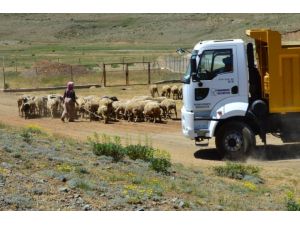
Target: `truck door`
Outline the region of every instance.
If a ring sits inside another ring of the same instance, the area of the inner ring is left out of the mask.
[[[198,66],[197,79],[199,82],[195,90],[195,105],[196,111],[203,111],[210,112],[218,102],[230,97],[239,95],[238,80],[237,68],[236,47],[232,46],[233,47],[222,49],[215,49],[205,50],[202,52]]]

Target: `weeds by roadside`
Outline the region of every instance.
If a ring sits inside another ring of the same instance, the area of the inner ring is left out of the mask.
[[[20,135],[26,143],[31,144],[33,140],[33,135],[41,135],[43,133],[41,128],[38,126],[33,124],[29,124],[31,125],[28,125],[24,128],[21,130]]]
[[[107,156],[111,156],[116,163],[121,160],[126,156],[133,160],[137,160],[137,159],[145,161],[150,163],[149,167],[155,171],[165,174],[169,174],[169,171],[168,171],[172,164],[171,165],[170,155],[166,152],[162,150],[155,149],[149,145],[149,140],[147,136],[145,140],[146,145],[142,145],[140,140],[137,145],[131,144],[125,147],[121,145],[121,141],[120,137],[116,136],[112,138],[110,136],[103,134],[101,137],[101,143],[99,135],[95,133],[93,138],[88,139],[90,144],[92,148],[93,153],[98,156],[104,155]]]
[[[297,201],[295,197],[295,194],[293,192],[289,191],[287,194],[286,199],[286,207],[288,211],[300,211],[300,200]]]

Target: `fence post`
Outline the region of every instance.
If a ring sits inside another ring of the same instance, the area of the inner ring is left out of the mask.
[[[129,85],[129,74],[128,67],[128,63],[126,63],[125,71],[126,69],[125,73],[126,79],[126,85]]]
[[[148,62],[148,84],[152,83],[151,82],[150,69],[150,62]]]
[[[103,64],[103,86],[106,87],[106,71],[105,64]]]

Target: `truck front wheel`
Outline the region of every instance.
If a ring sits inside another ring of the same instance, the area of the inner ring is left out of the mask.
[[[231,160],[244,160],[247,155],[250,152],[254,149],[256,144],[255,140],[255,136],[253,132],[249,126],[245,123],[241,122],[229,122],[222,125],[218,131],[216,135],[216,147],[219,152],[221,156],[227,158]]]

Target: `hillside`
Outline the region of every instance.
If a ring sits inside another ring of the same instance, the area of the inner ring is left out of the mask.
[[[244,29],[255,28],[270,28],[284,33],[294,31],[299,29],[299,24],[300,14],[0,14],[0,47],[3,48],[15,46],[29,46],[39,44],[78,44],[82,45],[93,44],[107,46],[131,46],[150,47],[154,45],[167,47],[171,47],[175,45],[189,46],[201,39],[234,38],[245,38]]]

